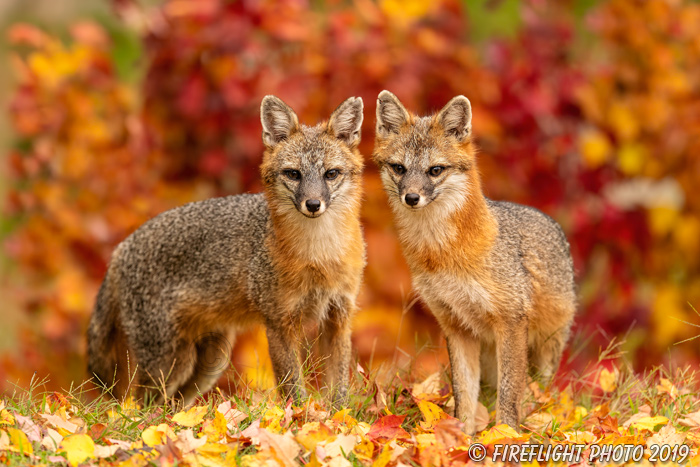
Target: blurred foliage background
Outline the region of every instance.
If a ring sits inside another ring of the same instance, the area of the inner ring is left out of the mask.
[[[580,312],[562,375],[576,375],[613,338],[620,339],[637,370],[660,363],[682,365],[700,361],[698,342],[673,345],[696,334],[694,327],[679,320],[700,323],[691,306],[700,304],[700,67],[700,4],[690,0],[378,0],[282,0],[56,1],[6,2],[1,12],[7,47],[2,53],[7,71],[0,84],[9,114],[1,134],[6,147],[0,181],[2,253],[0,257],[0,387],[9,390],[16,381],[25,386],[32,374],[50,377],[50,388],[66,387],[85,378],[85,331],[93,301],[113,248],[144,221],[166,209],[194,200],[220,195],[259,191],[258,168],[262,152],[259,104],[265,94],[275,94],[290,104],[307,124],[323,119],[347,96],[362,96],[366,106],[361,150],[368,158],[363,216],[369,259],[354,334],[355,349],[363,365],[412,363],[426,375],[447,363],[438,326],[425,308],[412,300],[409,274],[397,244],[387,200],[369,156],[372,152],[376,95],[385,88],[394,92],[410,109],[423,114],[440,109],[453,95],[464,94],[472,101],[480,164],[487,196],[533,205],[560,221],[572,245],[580,290]],[[232,361],[249,382],[265,385],[271,381],[263,332],[253,330],[237,345]]]

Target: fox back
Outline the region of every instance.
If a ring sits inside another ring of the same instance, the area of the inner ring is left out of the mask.
[[[446,335],[452,366],[457,415],[467,422],[467,431],[472,431],[480,376],[497,385],[499,393],[499,419],[517,427],[528,362],[547,379],[555,372],[576,311],[573,266],[566,237],[556,222],[536,209],[512,203],[489,200],[483,195],[474,144],[471,137],[471,105],[464,96],[455,97],[437,114],[427,117],[417,117],[409,113],[392,93],[385,91],[379,95],[377,107],[377,133],[374,155],[394,214],[402,248],[412,273],[414,286],[436,317]]]
[[[327,369],[331,381],[338,385],[337,396],[343,397],[350,350],[350,318],[353,314],[365,260],[365,249],[359,222],[362,158],[357,150],[362,114],[362,100],[349,98],[333,113],[329,121],[310,127],[299,124],[296,113],[277,97],[267,96],[261,106],[265,152],[261,169],[265,192],[218,198],[189,204],[163,213],[143,225],[116,248],[98,296],[88,332],[89,371],[117,397],[123,397],[131,387],[138,397],[176,398],[188,405],[198,393],[208,391],[228,365],[228,357],[238,331],[255,322],[266,326],[271,360],[283,396],[303,397],[304,391],[299,362],[303,325],[309,322],[320,323],[321,339],[336,347]]]

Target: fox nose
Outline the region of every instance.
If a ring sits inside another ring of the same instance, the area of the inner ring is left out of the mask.
[[[420,195],[415,193],[410,193],[405,195],[405,199],[406,203],[410,206],[414,206],[418,204],[420,200]]]
[[[320,200],[312,199],[305,201],[305,204],[309,212],[313,213],[317,212],[320,208],[321,204]]]

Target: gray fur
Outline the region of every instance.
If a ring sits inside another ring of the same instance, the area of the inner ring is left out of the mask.
[[[362,101],[356,98],[348,99],[330,118],[338,123],[339,132],[322,124],[312,127],[299,125],[293,111],[277,97],[267,95],[262,104],[263,139],[268,147],[261,167],[266,192],[218,198],[188,204],[163,213],[142,225],[116,248],[98,295],[88,331],[88,370],[107,386],[115,384],[114,396],[123,397],[132,389],[138,398],[174,397],[188,405],[199,392],[207,392],[225,369],[237,332],[254,323],[265,325],[273,367],[283,398],[293,396],[298,402],[305,394],[300,362],[304,325],[315,322],[321,330],[321,342],[327,342],[329,380],[336,385],[336,403],[346,395],[350,355],[350,325],[364,265],[364,245],[359,224],[360,184],[362,157],[354,147]],[[303,205],[309,198],[324,200],[323,209],[311,214]],[[299,171],[300,180],[290,180],[288,170]],[[326,174],[336,168],[339,174],[331,180]],[[131,363],[128,373],[124,369],[127,353]],[[129,387],[129,378],[135,374],[135,382]]]

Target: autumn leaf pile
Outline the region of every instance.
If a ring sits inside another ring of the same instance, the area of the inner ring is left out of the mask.
[[[522,444],[584,445],[582,462],[587,463],[591,445],[640,445],[649,459],[651,445],[688,446],[688,465],[700,465],[700,402],[695,375],[679,371],[672,375],[657,371],[640,378],[624,366],[596,372],[589,385],[572,384],[563,389],[543,389],[534,381],[529,386],[524,407],[525,418],[519,431],[505,425],[495,425],[493,412],[480,404],[477,416],[477,433],[469,437],[462,432],[462,424],[450,415],[454,405],[447,382],[437,373],[408,385],[403,375],[384,385],[357,371],[356,386],[347,408],[332,411],[321,396],[314,396],[301,406],[280,405],[273,392],[249,391],[245,397],[229,397],[218,390],[186,410],[172,412],[170,406],[139,408],[130,400],[123,403],[101,399],[86,402],[81,392],[19,392],[0,400],[0,462],[9,465],[37,465],[51,463],[127,466],[159,465],[208,466],[230,465],[253,466],[394,466],[427,465],[442,466],[493,465],[491,461],[476,463],[469,458],[469,446],[480,442],[493,455],[495,445]]]

